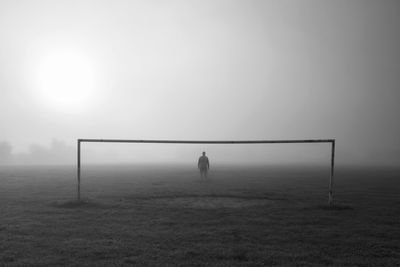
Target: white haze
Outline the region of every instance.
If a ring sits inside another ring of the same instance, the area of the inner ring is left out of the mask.
[[[337,138],[337,162],[344,164],[385,164],[398,165],[400,161],[400,127],[398,117],[399,112],[400,46],[400,1],[345,0],[331,1],[316,0],[290,1],[104,1],[4,1],[0,1],[0,143],[0,162],[27,163],[75,163],[76,138],[174,139],[207,140]],[[73,110],[62,112],[43,105],[32,86],[32,76],[36,63],[46,51],[58,47],[72,47],[89,57],[94,65],[96,92],[84,110],[77,112]],[[271,148],[270,152],[255,152],[239,149],[237,158],[250,162],[262,156],[274,163],[287,158],[300,161],[329,160],[329,146],[311,147],[300,146]],[[131,153],[142,153],[140,157],[157,158],[163,149],[152,146],[153,150],[143,151],[111,145],[90,146],[92,158],[104,162],[110,155],[111,161],[136,159]],[[166,158],[179,160],[193,155],[194,161],[205,147],[194,147],[165,153]],[[223,147],[211,152],[221,155],[232,155]]]

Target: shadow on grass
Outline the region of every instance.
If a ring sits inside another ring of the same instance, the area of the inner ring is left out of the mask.
[[[169,194],[165,194],[167,195],[145,195],[147,196],[139,195],[130,195],[126,197],[126,199],[141,200],[161,199],[165,199],[196,198],[217,198],[215,199],[221,198],[223,199],[228,198],[244,200],[288,200],[287,198],[271,196],[250,196],[246,195],[226,194],[174,194],[176,195]]]
[[[84,208],[82,209],[91,208],[103,208],[106,206],[105,205],[98,203],[86,200],[82,200],[78,201],[79,200],[72,200],[74,201],[59,202],[55,202],[51,203],[51,206],[56,208],[73,209],[77,209]]]
[[[335,204],[331,205],[321,205],[317,206],[318,209],[327,210],[339,210],[337,211],[344,210],[354,210],[354,208],[348,205],[340,204]]]

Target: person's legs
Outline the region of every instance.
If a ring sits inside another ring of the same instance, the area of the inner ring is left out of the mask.
[[[203,179],[207,178],[207,169],[205,168],[200,168],[200,174],[202,179],[205,178]]]

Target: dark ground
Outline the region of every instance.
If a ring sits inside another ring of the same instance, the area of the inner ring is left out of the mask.
[[[338,168],[335,181],[335,191],[336,207],[330,208],[326,205],[329,176],[329,168],[314,169],[305,167],[289,168],[231,168],[227,166],[214,170],[207,181],[200,181],[196,170],[183,167],[135,167],[124,166],[102,167],[90,166],[83,169],[82,186],[82,203],[75,202],[76,192],[75,167],[0,167],[0,265],[11,266],[32,265],[43,266],[68,265],[119,266],[123,265],[146,266],[307,266],[400,266],[400,207],[399,188],[400,170],[384,168]]]

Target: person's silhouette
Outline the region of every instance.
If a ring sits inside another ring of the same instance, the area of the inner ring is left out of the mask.
[[[210,166],[209,164],[209,160],[207,156],[206,157],[206,152],[202,152],[202,156],[199,158],[198,163],[198,169],[200,170],[200,174],[201,178],[207,178],[208,171]]]

